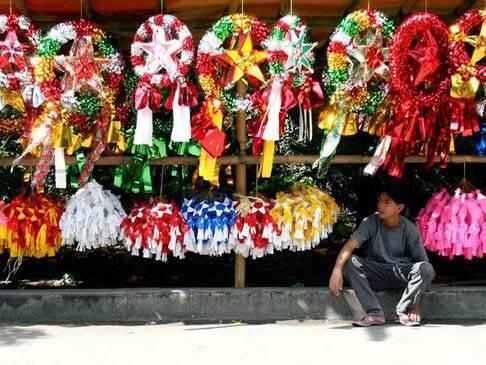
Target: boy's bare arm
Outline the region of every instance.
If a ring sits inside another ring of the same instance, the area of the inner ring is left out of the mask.
[[[332,293],[337,296],[342,289],[343,283],[343,277],[342,270],[345,264],[351,256],[354,250],[358,247],[359,243],[353,239],[349,239],[339,252],[331,277],[329,281],[329,287]]]

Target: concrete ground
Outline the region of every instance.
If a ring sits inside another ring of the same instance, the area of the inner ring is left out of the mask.
[[[207,325],[182,324],[112,325],[64,325],[0,326],[0,364],[10,365],[21,364],[77,365],[164,364],[216,365],[221,364],[271,365],[276,364],[360,364],[385,365],[418,364],[463,365],[486,364],[486,322],[452,323],[430,323],[420,328],[408,328],[391,324],[385,326],[365,329],[351,327],[349,322],[297,321],[287,321],[265,324],[252,324],[238,323]]]

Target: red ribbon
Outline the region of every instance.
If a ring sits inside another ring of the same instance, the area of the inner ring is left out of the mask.
[[[183,85],[185,86],[180,86],[178,102],[179,104],[184,106],[193,107],[198,104],[198,94],[196,88],[190,84]],[[171,110],[173,109],[173,105],[175,94],[178,84],[173,82],[171,86],[171,91],[169,96],[166,101],[165,106],[166,109]]]
[[[475,133],[480,131],[479,121],[476,113],[474,100],[470,99],[462,98],[451,98],[450,105],[451,113],[450,117],[451,121],[451,132],[455,134],[462,134],[462,136],[467,137],[471,136]]]
[[[144,82],[140,82],[137,86],[133,94],[133,102],[136,109],[139,110],[148,107],[153,111],[157,111],[160,106],[162,96],[160,91],[156,88]]]
[[[319,82],[315,81],[311,79],[307,79],[302,87],[298,93],[297,98],[299,102],[303,105],[304,110],[308,110],[316,108],[322,105],[324,100],[323,92]]]

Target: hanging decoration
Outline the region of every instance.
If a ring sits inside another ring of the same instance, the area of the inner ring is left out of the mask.
[[[133,96],[134,105],[137,111],[137,124],[134,137],[134,145],[144,144],[152,145],[153,113],[159,110],[164,88],[171,91],[165,103],[165,108],[173,111],[173,125],[171,140],[175,142],[188,142],[191,138],[191,125],[190,108],[198,104],[196,88],[188,80],[187,75],[191,69],[194,53],[194,44],[192,36],[186,25],[174,16],[166,14],[160,14],[149,18],[146,22],[141,25],[135,35],[131,48],[131,62],[137,75],[140,79]]]
[[[323,72],[323,82],[326,90],[330,95],[330,103],[319,116],[319,128],[323,129],[325,133],[319,159],[316,163],[322,172],[325,164],[334,154],[342,135],[346,136],[356,134],[358,130],[376,135],[380,135],[384,123],[387,119],[390,105],[388,101],[389,87],[389,65],[390,45],[395,29],[393,22],[385,16],[382,12],[374,10],[356,10],[343,19],[331,36],[327,50],[327,72]]]
[[[313,130],[312,109],[322,105],[323,99],[323,94],[320,84],[313,80],[315,58],[313,53],[318,42],[311,42],[309,30],[302,19],[294,15],[287,15],[279,20],[267,40],[263,41],[263,46],[267,52],[270,78],[263,85],[260,91],[252,96],[254,109],[259,110],[259,115],[250,122],[248,127],[249,133],[253,138],[253,154],[259,157],[263,150],[262,164],[258,176],[270,177],[272,169],[275,143],[283,132],[285,118],[288,111],[297,105],[299,106],[299,141],[308,141],[312,140]]]
[[[35,81],[39,84],[46,99],[40,114],[28,128],[28,136],[25,140],[26,148],[16,163],[29,152],[41,157],[32,181],[32,186],[37,187],[43,184],[51,161],[55,159],[56,173],[56,186],[62,188],[66,186],[66,175],[64,159],[64,149],[70,154],[76,152],[83,170],[78,184],[83,187],[88,180],[95,163],[107,146],[114,146],[113,150],[124,151],[125,144],[120,121],[116,105],[121,83],[124,77],[123,71],[124,65],[122,58],[113,45],[111,37],[92,22],[82,19],[77,21],[61,23],[52,28],[43,39],[38,49],[37,55],[33,60]],[[67,56],[60,53],[70,41],[72,45]],[[81,148],[91,148],[91,154],[85,158]]]
[[[125,245],[132,255],[139,256],[140,250],[144,258],[149,258],[155,255],[155,259],[166,262],[169,253],[178,258],[183,259],[189,239],[189,228],[175,203],[170,204],[159,201],[153,203],[144,205],[133,210],[127,218],[125,218],[122,224],[122,238],[125,242]]]
[[[43,96],[38,86],[34,84],[31,65],[29,59],[36,51],[41,39],[41,32],[27,17],[14,13],[8,15],[0,14],[0,35],[6,35],[0,42],[0,136],[10,134],[20,136],[23,132],[25,121],[32,119],[32,108],[37,108],[43,101]]]
[[[480,191],[473,188],[468,181],[464,180],[451,196],[445,188],[435,193],[418,215],[416,223],[424,242],[424,246],[430,251],[452,259],[459,256],[463,256],[468,260],[475,258],[483,258],[486,253],[486,197]]]
[[[481,122],[479,137],[475,147],[478,154],[482,156],[486,155],[486,97],[486,83],[482,83],[482,92],[481,97],[477,101],[475,106],[477,113],[481,119],[482,123]]]
[[[451,62],[452,69],[451,84],[451,132],[455,134],[461,134],[466,137],[481,130],[476,112],[475,97],[481,84],[486,82],[486,66],[480,62],[484,57],[486,53],[486,45],[483,43],[486,36],[486,10],[472,9],[461,16],[454,25],[450,26],[449,45],[449,58]],[[468,45],[474,47],[471,57],[468,53],[467,48]],[[475,30],[479,32],[479,35],[474,35]]]
[[[261,86],[265,80],[263,64],[267,59],[267,53],[261,48],[262,42],[269,36],[269,29],[265,24],[256,18],[243,14],[233,14],[222,18],[204,35],[199,44],[197,56],[197,69],[199,83],[203,90],[206,98],[200,110],[192,119],[192,132],[195,139],[200,142],[202,148],[199,166],[199,174],[203,179],[217,184],[219,173],[219,168],[216,163],[216,158],[223,154],[226,144],[226,135],[223,130],[223,120],[226,116],[224,127],[229,128],[232,123],[231,119],[234,113],[241,110],[247,112],[247,119],[252,117],[252,103],[247,97],[235,96],[233,91],[239,80],[248,86],[250,95]]]
[[[365,169],[365,173],[374,175],[380,167],[388,170],[389,175],[396,177],[401,177],[403,172],[405,157],[416,154],[425,154],[427,158],[426,166],[430,168],[434,163],[436,156],[440,156],[440,166],[444,168],[451,144],[449,97],[451,81],[448,71],[449,64],[448,53],[448,28],[440,17],[431,13],[417,13],[407,18],[399,27],[390,46],[390,71],[391,85],[395,100],[391,118],[384,126],[383,137],[371,161]]]
[[[60,220],[60,226],[64,243],[69,246],[76,246],[76,251],[83,251],[117,245],[120,232],[120,225],[126,214],[118,198],[108,190],[104,190],[103,187],[94,180],[92,180],[74,194],[68,201],[66,205],[66,209]]]
[[[212,198],[195,198],[185,199],[181,208],[181,212],[190,229],[189,233],[190,235],[187,241],[186,246],[187,251],[194,252],[202,255],[219,256],[226,253],[230,253],[233,246],[230,241],[231,230],[235,222],[236,217],[235,206],[236,202],[228,197],[224,197],[216,199]]]
[[[59,221],[64,210],[62,201],[50,195],[46,195],[38,193],[23,193],[13,199],[4,210],[4,213],[7,218],[6,243],[6,247],[11,258],[16,258],[21,262],[23,257],[43,258],[44,257],[53,257],[60,248],[62,243],[61,231],[59,227]]]
[[[336,222],[340,209],[332,197],[318,189],[314,187],[303,185],[297,185],[289,193],[283,192],[277,193],[273,208],[271,209],[270,213],[277,225],[278,229],[278,234],[274,242],[274,248],[278,250],[289,249],[292,251],[300,251],[309,250],[315,247],[332,232],[332,227]]]
[[[0,254],[4,253],[4,252],[8,247],[7,233],[8,225],[8,218],[5,213],[5,209],[7,208],[7,204],[2,200],[0,200]]]
[[[238,200],[235,206],[236,218],[231,231],[230,241],[233,246],[234,252],[245,257],[251,256],[253,259],[262,257],[268,254],[273,254],[273,246],[278,234],[278,227],[270,213],[272,206],[270,202],[261,197],[241,196],[237,196]]]

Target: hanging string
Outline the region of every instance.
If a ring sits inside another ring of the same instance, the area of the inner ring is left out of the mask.
[[[463,179],[466,180],[466,163],[464,160],[463,165]]]
[[[10,14],[12,14],[12,0],[9,0],[9,6]]]
[[[164,8],[164,1],[162,0],[160,2],[160,13],[163,14]]]
[[[425,12],[428,12],[428,0],[425,0]]]
[[[259,164],[256,164],[255,179],[255,194],[253,195],[257,196],[258,194],[258,183],[259,181],[258,176],[259,168]]]
[[[293,0],[290,0],[290,14],[293,15]]]
[[[244,11],[244,0],[241,0],[241,12],[243,15]]]
[[[80,19],[83,19],[83,0],[80,0]]]
[[[370,0],[368,0],[367,3],[367,9],[369,13],[370,10]]]
[[[161,179],[159,191],[159,196],[162,197],[163,195],[164,176],[165,174],[165,165],[162,165],[161,172]]]

